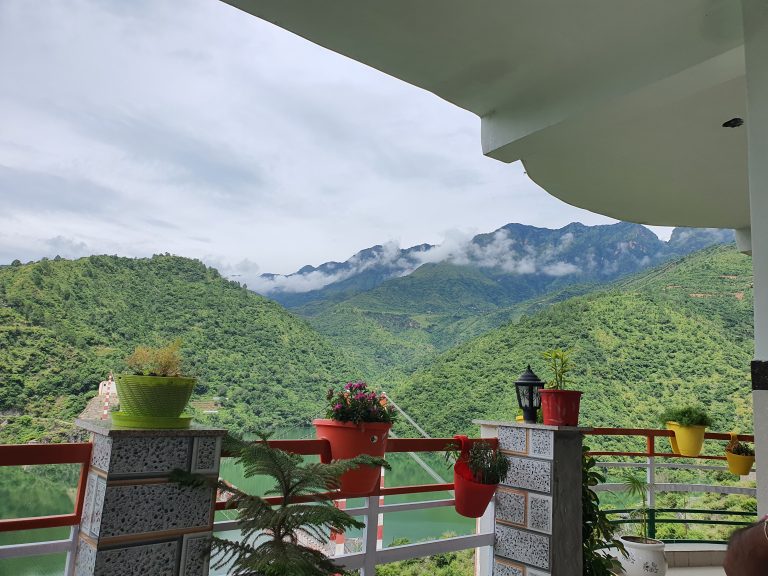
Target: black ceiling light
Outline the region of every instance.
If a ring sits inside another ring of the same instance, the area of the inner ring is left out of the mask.
[[[722,124],[722,127],[729,128],[736,128],[741,126],[744,124],[744,120],[738,116],[727,121]]]

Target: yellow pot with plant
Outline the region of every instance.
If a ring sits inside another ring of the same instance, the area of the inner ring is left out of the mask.
[[[729,434],[731,438],[726,448],[726,458],[729,470],[733,474],[742,476],[750,473],[755,460],[754,449],[747,444],[739,441],[736,433],[733,432]]]
[[[701,452],[705,438],[706,428],[711,425],[711,419],[702,408],[695,406],[685,406],[668,409],[661,418],[667,429],[674,431],[674,436],[670,437],[670,441],[673,453],[693,457],[698,456]]]

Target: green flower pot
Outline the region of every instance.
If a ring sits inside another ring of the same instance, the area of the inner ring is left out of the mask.
[[[117,375],[116,382],[121,414],[129,416],[175,418],[182,414],[192,394],[196,380],[195,378],[173,377],[143,376],[121,374]]]

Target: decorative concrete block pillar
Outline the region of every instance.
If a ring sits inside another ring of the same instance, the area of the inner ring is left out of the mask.
[[[495,519],[494,576],[582,576],[582,428],[557,427],[515,422],[480,422],[484,431],[495,425],[500,449],[510,461],[510,471],[496,493]]]
[[[227,431],[198,427],[182,430],[132,430],[112,428],[110,422],[85,420],[78,420],[76,424],[92,433],[93,449],[81,521],[75,569],[75,576],[207,576],[216,491],[212,486],[183,487],[169,481],[169,475],[176,468],[218,479],[222,437]]]

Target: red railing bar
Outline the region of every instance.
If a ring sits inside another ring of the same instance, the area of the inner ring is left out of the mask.
[[[457,441],[452,438],[389,438],[387,442],[387,453],[445,451]],[[314,439],[310,440],[271,440],[267,443],[271,446],[289,452],[304,455],[327,455],[330,459],[330,443],[325,439]],[[479,442],[486,442],[494,448],[498,447],[498,440],[494,438],[482,439],[470,439],[470,443]],[[225,457],[232,457],[231,453],[226,451],[221,454]]]
[[[674,432],[670,430],[648,429],[632,429],[610,428],[595,428],[585,431],[585,435],[604,435],[609,436],[616,435],[620,436],[669,437],[673,436]],[[705,439],[716,440],[730,440],[730,434],[726,433],[708,432],[705,435]],[[754,435],[739,434],[737,436],[738,440],[749,442],[754,442]]]
[[[30,444],[0,445],[0,466],[14,466],[60,464],[70,464],[75,463],[86,464],[90,462],[91,443],[66,443],[64,444]]]
[[[387,487],[375,490],[368,496],[390,496],[406,494],[413,494],[446,491],[454,490],[454,483],[444,483],[442,484],[436,484],[416,485],[397,487]],[[339,491],[321,494],[314,498],[308,497],[296,498],[292,502],[308,502],[320,499],[336,500],[358,498],[363,497],[358,495],[347,495]],[[268,497],[263,499],[270,505],[282,504],[282,497]],[[217,501],[216,506],[216,510],[222,510],[227,509],[227,501]]]
[[[28,518],[8,519],[4,519],[0,520],[0,533],[23,530],[28,530],[44,528],[62,527],[75,525],[80,522],[80,515],[73,513],[71,514],[44,516]]]

